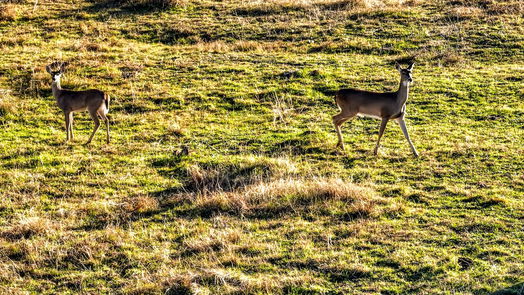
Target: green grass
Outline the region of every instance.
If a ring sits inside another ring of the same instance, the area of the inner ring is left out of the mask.
[[[106,1],[45,1],[33,9],[33,2],[0,4],[0,201],[0,289],[3,294],[74,294],[522,294],[524,278],[524,138],[524,51],[522,5],[517,1],[412,1],[401,4],[391,1],[197,1],[174,1],[150,8],[138,5],[111,5]],[[343,125],[347,153],[335,151],[336,135],[330,118],[338,112],[331,93],[344,87],[383,91],[395,90],[399,81],[393,62],[416,60],[408,106],[407,125],[421,158],[413,158],[398,125],[389,123],[378,157],[371,155],[380,122],[361,117]],[[110,117],[113,143],[106,145],[100,130],[91,146],[84,146],[93,124],[86,113],[75,115],[75,142],[65,143],[64,119],[53,98],[45,66],[56,59],[71,62],[61,86],[68,89],[100,88],[111,95]],[[187,146],[189,154],[180,153]]]

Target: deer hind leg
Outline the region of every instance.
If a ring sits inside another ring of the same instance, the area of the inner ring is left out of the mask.
[[[389,120],[389,118],[382,118],[381,126],[380,127],[378,139],[374,150],[374,155],[377,155],[378,153],[378,149],[380,145],[380,143],[381,137],[382,137],[385,130],[387,124]]]
[[[338,140],[336,147],[337,148],[342,147],[340,148],[344,149],[343,137],[342,136],[341,129],[341,125],[345,122],[352,118],[357,114],[355,113],[341,111],[340,113],[334,116],[333,117],[333,123],[337,132]]]
[[[412,142],[408,133],[408,131],[405,122],[403,118],[401,118],[397,119],[397,123],[398,122],[403,133],[408,142],[415,157],[418,157],[419,155]]]
[[[90,111],[89,113],[91,117],[95,124],[93,131],[88,140],[86,143],[86,145],[90,144],[96,132],[99,128],[100,124],[100,121],[98,117],[96,112],[92,112]]]
[[[110,141],[110,135],[109,126],[110,124],[109,119],[106,114],[105,111],[99,111],[98,113],[101,118],[105,121],[107,136],[106,141],[109,145]]]

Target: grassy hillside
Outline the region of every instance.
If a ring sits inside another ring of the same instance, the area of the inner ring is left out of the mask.
[[[523,294],[524,270],[524,25],[522,1],[470,0],[270,0],[185,0],[64,1],[3,1],[0,5],[0,279],[1,294]],[[416,60],[406,122],[421,157],[414,159],[396,122],[389,123],[378,156],[371,155],[380,122],[362,117],[343,125],[347,153],[335,151],[336,137],[330,118],[338,112],[331,93],[338,88],[349,87],[380,91],[396,90],[399,78],[393,62]],[[86,112],[75,116],[75,141],[66,144],[64,119],[51,94],[51,80],[44,67],[55,60],[70,62],[61,86],[68,89],[102,88],[111,95],[110,117],[113,143],[107,145],[101,129],[90,146],[84,146],[93,125]]]

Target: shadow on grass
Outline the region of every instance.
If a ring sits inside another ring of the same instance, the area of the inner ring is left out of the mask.
[[[171,5],[168,4],[169,1],[130,1],[120,0],[116,1],[104,0],[90,0],[89,2],[93,4],[84,9],[88,12],[94,13],[102,11],[106,11],[115,13],[122,16],[129,15],[140,14],[144,14],[156,12],[171,8]]]
[[[309,270],[313,272],[321,274],[326,277],[327,280],[333,283],[341,283],[349,281],[354,281],[366,278],[370,278],[373,274],[369,271],[361,268],[348,266],[332,266],[328,264],[324,264],[314,260],[303,261],[291,259],[286,259],[286,257],[273,257],[268,259],[268,262],[279,267],[291,270]]]
[[[490,294],[491,295],[524,295],[524,282],[522,282],[507,288],[496,291]]]

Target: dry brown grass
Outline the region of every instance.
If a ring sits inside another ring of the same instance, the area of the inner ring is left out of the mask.
[[[260,210],[271,211],[276,209],[290,212],[299,211],[312,205],[328,205],[332,202],[339,201],[347,205],[347,211],[356,216],[370,216],[376,213],[378,197],[374,191],[368,188],[361,187],[338,178],[320,178],[318,179],[282,179],[270,182],[261,183],[248,188],[245,193],[245,197],[248,210]]]
[[[478,7],[464,6],[460,6],[456,7],[452,7],[449,11],[450,16],[460,19],[472,18],[476,18],[480,17],[484,15],[484,10]]]
[[[17,19],[19,13],[18,6],[14,4],[7,3],[7,4],[0,2],[0,21],[13,21]]]
[[[287,178],[288,179],[265,180],[241,187],[231,191],[215,190],[211,191],[206,190],[195,193],[185,193],[172,196],[174,202],[190,202],[198,212],[206,216],[212,215],[220,212],[244,216],[276,216],[284,214],[292,214],[302,212],[315,212],[320,214],[337,215],[350,219],[365,217],[372,217],[378,215],[381,211],[378,205],[385,203],[374,190],[356,185],[338,178],[319,178],[309,179]]]
[[[170,135],[174,135],[179,137],[188,134],[188,130],[185,128],[181,127],[181,125],[177,122],[175,121],[173,122],[167,126],[166,131],[167,134]]]
[[[19,217],[15,224],[3,231],[1,234],[2,237],[12,240],[16,240],[30,237],[36,235],[43,235],[48,233],[55,229],[55,225],[49,220],[45,218],[35,216],[25,217]]]
[[[398,7],[406,5],[414,5],[419,2],[416,0],[301,0],[297,1],[291,0],[271,0],[267,1],[259,0],[253,0],[251,1],[246,1],[243,6],[236,9],[237,13],[245,15],[263,15],[279,13],[290,11],[304,11],[310,14],[317,14],[324,10],[350,10],[360,8],[369,9],[373,9],[389,7]]]
[[[493,15],[522,15],[524,12],[524,2],[517,0],[500,1],[492,0],[456,0],[452,1],[448,1],[450,5],[455,6],[450,9],[450,13],[457,16],[462,17],[476,17],[484,15],[482,14]]]
[[[139,196],[128,199],[122,206],[122,209],[126,212],[130,214],[150,214],[158,211],[159,207],[159,203],[157,199],[152,197],[146,196]]]
[[[247,40],[239,40],[232,42],[223,42],[225,41],[220,41],[202,42],[198,42],[191,46],[196,50],[206,52],[220,53],[231,52],[270,52],[279,50],[286,49],[284,45],[280,41],[274,42],[255,41]]]
[[[211,230],[209,233],[193,238],[184,241],[183,245],[184,249],[184,254],[210,253],[214,251],[220,251],[226,248],[231,247],[235,244],[240,240],[240,235],[237,231],[233,230]]]
[[[102,0],[109,5],[114,5],[130,7],[136,7],[157,8],[168,8],[185,5],[187,2],[187,0],[124,0],[110,1]]]
[[[465,61],[464,56],[456,52],[454,52],[448,51],[436,57],[440,59],[441,63],[446,66],[450,66],[464,63]]]
[[[78,39],[80,40],[76,40],[73,44],[65,48],[79,52],[105,52],[109,51],[110,46],[111,45],[106,42],[102,42],[94,40],[84,39]]]
[[[200,194],[210,192],[215,192],[232,191],[235,189],[245,187],[249,185],[272,177],[293,175],[297,173],[297,169],[294,163],[286,158],[270,158],[254,156],[242,157],[238,159],[231,159],[239,162],[222,165],[208,165],[206,168],[196,164],[188,166],[186,169],[189,179],[187,187],[192,193]]]
[[[492,3],[489,8],[489,12],[492,14],[510,14],[523,16],[521,15],[524,14],[524,1],[520,1],[516,0],[518,1],[504,1],[496,2]]]
[[[336,215],[343,215],[350,219],[358,217],[368,217],[378,215],[382,200],[374,190],[356,185],[338,178],[314,178],[296,177],[297,169],[294,163],[285,158],[270,158],[251,156],[237,159],[233,158],[229,160],[235,162],[228,165],[193,164],[187,167],[188,180],[184,189],[167,197],[163,204],[188,203],[192,205],[192,210],[204,216],[211,216],[217,213],[225,213],[243,216],[269,216],[314,211],[321,214]]]
[[[13,114],[16,112],[17,108],[17,103],[7,90],[4,90],[0,89],[0,118],[8,116],[9,114]]]

